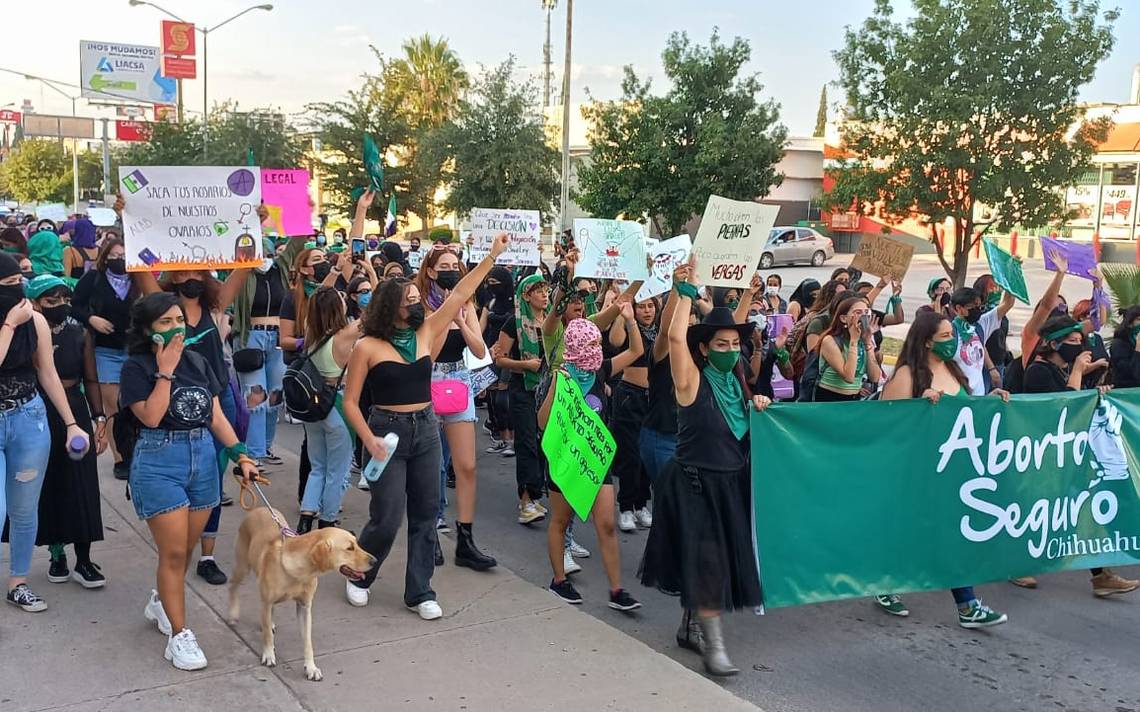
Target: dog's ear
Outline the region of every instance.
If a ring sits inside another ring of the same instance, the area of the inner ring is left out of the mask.
[[[311,550],[311,560],[315,568],[322,571],[333,569],[333,559],[332,555],[333,547],[333,543],[331,539],[326,537],[323,541],[318,542]]]

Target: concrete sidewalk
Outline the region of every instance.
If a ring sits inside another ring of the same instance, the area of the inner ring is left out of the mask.
[[[189,572],[186,616],[209,660],[209,668],[195,673],[179,672],[163,659],[165,639],[141,614],[153,582],[156,556],[147,530],[123,496],[124,484],[111,478],[109,456],[103,456],[101,478],[106,541],[94,544],[92,556],[109,580],[105,589],[89,591],[72,582],[55,586],[46,580],[47,549],[38,549],[29,584],[50,604],[46,612],[30,615],[7,605],[0,609],[0,709],[7,710],[291,710],[458,710],[497,712],[547,710],[753,710],[757,708],[603,622],[562,603],[502,567],[484,574],[451,565],[452,543],[443,543],[449,564],[438,569],[433,582],[445,614],[443,619],[426,623],[401,605],[406,539],[402,532],[372,591],[371,605],[357,610],[345,602],[342,577],[332,573],[322,578],[314,608],[314,645],[325,680],[311,683],[304,678],[300,637],[292,605],[280,605],[275,612],[278,667],[261,667],[256,582],[251,577],[242,589],[242,618],[234,628],[225,623],[228,586],[212,587]],[[270,499],[291,517],[295,514],[296,462],[271,470]],[[232,571],[234,537],[242,511],[236,506],[224,509],[217,556],[224,571]],[[353,489],[345,497],[345,523],[356,529],[364,521],[368,496]],[[237,496],[232,477],[226,489]]]

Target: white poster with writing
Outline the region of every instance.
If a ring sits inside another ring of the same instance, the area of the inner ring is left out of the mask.
[[[630,281],[648,279],[649,273],[646,262],[645,230],[639,223],[631,221],[599,219],[574,219],[575,243],[581,252],[580,259],[575,270],[575,276]]]
[[[748,201],[737,201],[713,195],[709,199],[692,250],[697,259],[696,280],[699,284],[712,287],[747,287],[758,266],[770,231],[774,226],[780,207]]]
[[[506,251],[496,260],[496,264],[514,266],[537,266],[540,262],[540,251],[539,247],[541,227],[540,213],[536,210],[525,210],[474,208],[471,212],[471,226],[470,235],[475,239],[470,251],[471,262],[478,262],[486,257],[495,237],[504,232],[508,234],[510,242]]]
[[[260,167],[124,166],[120,168],[119,188],[125,204],[122,219],[128,271],[158,271],[255,267],[262,262],[261,227],[257,209],[261,202]]]
[[[676,268],[688,260],[692,246],[692,240],[686,233],[666,240],[657,242],[650,253],[652,264],[649,277],[636,295],[636,301],[643,301],[651,297],[666,293],[673,287],[673,273]]]

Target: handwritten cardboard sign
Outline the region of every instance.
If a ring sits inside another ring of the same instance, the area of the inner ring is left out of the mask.
[[[575,276],[632,281],[645,279],[650,275],[646,263],[646,250],[644,228],[634,221],[595,219],[574,219],[575,242],[581,251],[581,258],[575,270]]]
[[[900,281],[905,277],[913,257],[914,246],[882,235],[868,233],[863,235],[851,264],[851,267],[879,277],[891,276]]]
[[[275,230],[279,236],[290,236],[307,235],[312,233],[312,213],[308,191],[309,171],[302,169],[271,169],[261,168],[262,199],[270,215],[268,226]]]
[[[652,264],[649,277],[635,296],[637,301],[643,301],[657,295],[667,293],[672,287],[674,270],[688,259],[692,246],[692,240],[686,233],[663,241],[656,241],[650,253]]]
[[[1052,271],[1057,271],[1057,265],[1053,258],[1053,254],[1058,254],[1067,260],[1068,265],[1065,273],[1092,280],[1097,276],[1097,262],[1094,245],[1090,243],[1081,243],[1041,236],[1039,239],[1043,248],[1045,269]]]
[[[262,260],[261,228],[256,209],[261,201],[261,171],[256,167],[140,166],[121,166],[118,185],[125,203],[122,216],[128,271],[162,271],[204,269],[232,269],[258,266]]]
[[[709,199],[692,250],[697,259],[696,278],[698,283],[711,287],[747,287],[756,270],[780,207],[748,201],[737,201],[713,195]]]
[[[515,266],[537,266],[540,262],[540,251],[539,246],[541,226],[540,215],[537,210],[525,210],[473,208],[471,212],[471,229],[469,234],[475,239],[470,249],[471,262],[479,262],[487,256],[495,237],[501,233],[507,233],[509,238],[509,247],[496,259],[496,264]]]
[[[587,403],[577,382],[559,375],[551,387],[556,389],[547,425],[542,437],[542,448],[548,459],[552,481],[562,490],[563,496],[582,520],[587,519],[616,451],[615,441],[598,414]]]

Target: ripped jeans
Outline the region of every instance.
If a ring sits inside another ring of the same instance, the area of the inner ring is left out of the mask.
[[[38,526],[39,500],[51,446],[51,438],[47,423],[46,408],[41,396],[37,395],[28,402],[6,411],[0,411],[0,470],[3,474],[3,485],[0,489],[0,523],[6,514],[10,520],[10,575],[14,577],[26,577],[31,567]]]
[[[279,330],[252,329],[243,348],[262,350],[266,354],[263,367],[254,371],[237,374],[243,395],[247,398],[248,405],[251,393],[259,393],[262,397],[261,403],[249,408],[249,427],[246,443],[251,457],[258,459],[265,457],[272,446],[276,433],[278,416],[282,403],[281,389],[285,368],[282,351],[279,347]]]

